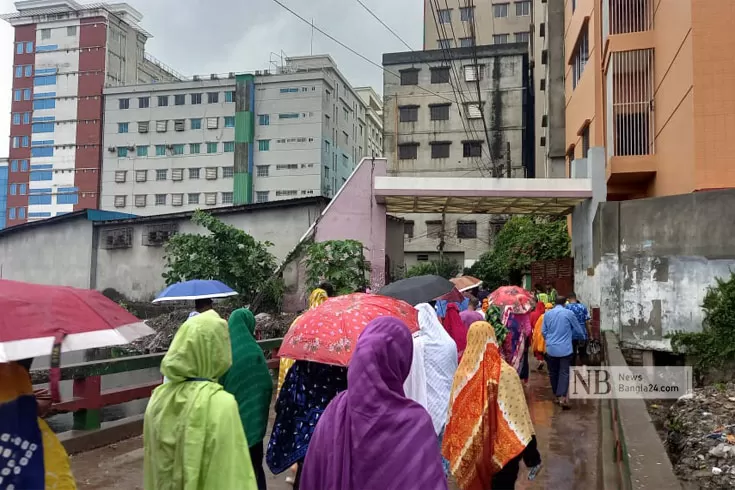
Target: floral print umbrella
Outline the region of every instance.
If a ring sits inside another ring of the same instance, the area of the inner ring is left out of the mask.
[[[403,301],[388,297],[374,294],[355,293],[348,295],[331,298],[319,306],[306,312],[294,321],[284,339],[278,356],[298,360],[303,360],[341,366],[348,366],[359,336],[371,320],[385,316],[391,316],[402,320],[413,334],[419,330],[418,311],[411,305]]]
[[[515,286],[504,286],[497,289],[488,296],[489,304],[503,308],[510,305],[513,314],[526,314],[535,308],[536,300],[530,292],[521,287]]]

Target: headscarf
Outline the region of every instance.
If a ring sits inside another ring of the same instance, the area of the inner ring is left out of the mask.
[[[512,313],[512,309],[508,306],[505,310],[503,317],[503,322],[509,331],[501,350],[504,360],[513,367],[520,373],[524,362],[527,343],[525,340],[531,337],[533,330],[529,320],[529,314],[518,314]]]
[[[449,411],[449,418],[443,441],[443,455],[449,460],[451,471],[461,490],[483,490],[491,487],[492,476],[514,458],[521,454],[534,435],[534,431],[522,385],[516,371],[502,360],[495,338],[493,327],[486,322],[477,322],[469,329],[467,349],[455,376]]]
[[[289,468],[295,463],[304,459],[315,427],[330,401],[339,393],[347,389],[347,368],[306,361],[296,361],[289,370],[276,402],[276,417],[266,453],[266,462],[272,473],[278,474]]]
[[[412,346],[411,334],[404,323],[395,318],[383,317],[370,322],[359,338],[348,370],[348,390],[337,396],[331,403],[317,426],[304,466],[300,486],[301,490],[403,490],[408,489],[447,490],[436,436],[430,418],[422,406],[404,397],[403,384],[409,372]]]
[[[232,355],[232,365],[228,371],[220,380],[225,390],[233,395],[238,403],[240,417],[250,447],[260,443],[265,435],[273,389],[273,382],[262,350],[255,340],[255,317],[249,309],[241,308],[232,312],[228,322]]]
[[[453,380],[458,364],[457,348],[454,341],[442,326],[433,308],[425,302],[416,306],[420,328],[419,336],[423,341],[422,345],[424,349],[423,353],[425,376],[427,388],[427,402],[424,406],[431,416],[436,434],[440,434],[446,423],[447,411]],[[413,400],[421,403],[421,401],[409,396]]]
[[[529,314],[529,320],[532,327],[535,325],[540,316],[544,314],[546,310],[544,302],[537,301],[535,309]]]
[[[19,362],[0,363],[0,433],[4,435],[0,442],[0,446],[4,446],[4,451],[0,455],[0,467],[12,469],[9,475],[2,474],[2,488],[8,488],[12,484],[16,489],[43,488],[51,490],[76,490],[76,484],[71,472],[68,455],[59,440],[44,420],[37,416],[37,405],[28,371]],[[10,460],[15,461],[15,466],[7,466]]]
[[[413,350],[412,361],[409,374],[404,383],[404,392],[406,397],[420,404],[428,410],[428,398],[427,377],[424,352],[425,348],[424,343],[426,339],[420,331],[412,334],[413,346]]]
[[[281,358],[279,364],[279,369],[277,386],[276,391],[276,396],[278,396],[288,371],[294,365],[294,359]],[[309,309],[314,309],[329,299],[328,294],[324,289],[316,288],[311,293],[309,297]]]
[[[231,367],[231,348],[226,322],[212,309],[186,321],[177,332],[161,364],[161,371],[170,381],[155,389],[146,409],[144,424],[145,457],[144,462],[144,486],[148,489],[181,489],[202,490],[216,488],[244,488],[251,490],[257,489],[246,437],[239,416],[237,401],[216,381]]]
[[[443,321],[443,326],[451,337],[455,342],[457,349],[459,361],[461,359],[466,346],[467,338],[467,327],[464,326],[459,313],[459,307],[454,303],[448,303],[446,310],[446,315]]]

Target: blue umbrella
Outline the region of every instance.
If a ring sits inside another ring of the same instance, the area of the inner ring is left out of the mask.
[[[220,281],[214,280],[191,280],[170,285],[157,296],[153,303],[172,301],[178,301],[223,298],[237,295],[238,293]]]

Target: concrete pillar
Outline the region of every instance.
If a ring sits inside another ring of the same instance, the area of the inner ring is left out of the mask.
[[[574,160],[571,165],[571,178],[579,178],[590,179],[592,183],[593,198],[577,206],[572,212],[572,252],[575,262],[575,270],[585,269],[593,266],[593,222],[600,202],[606,202],[607,194],[606,171],[606,160],[604,147],[596,147],[589,149],[587,158]]]

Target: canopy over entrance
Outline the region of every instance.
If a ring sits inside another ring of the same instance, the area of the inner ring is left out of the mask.
[[[568,215],[576,205],[593,196],[591,179],[534,179],[512,178],[463,178],[441,177],[400,177],[376,176],[374,180],[374,195],[377,202],[386,205],[386,209],[389,213],[514,214]]]

